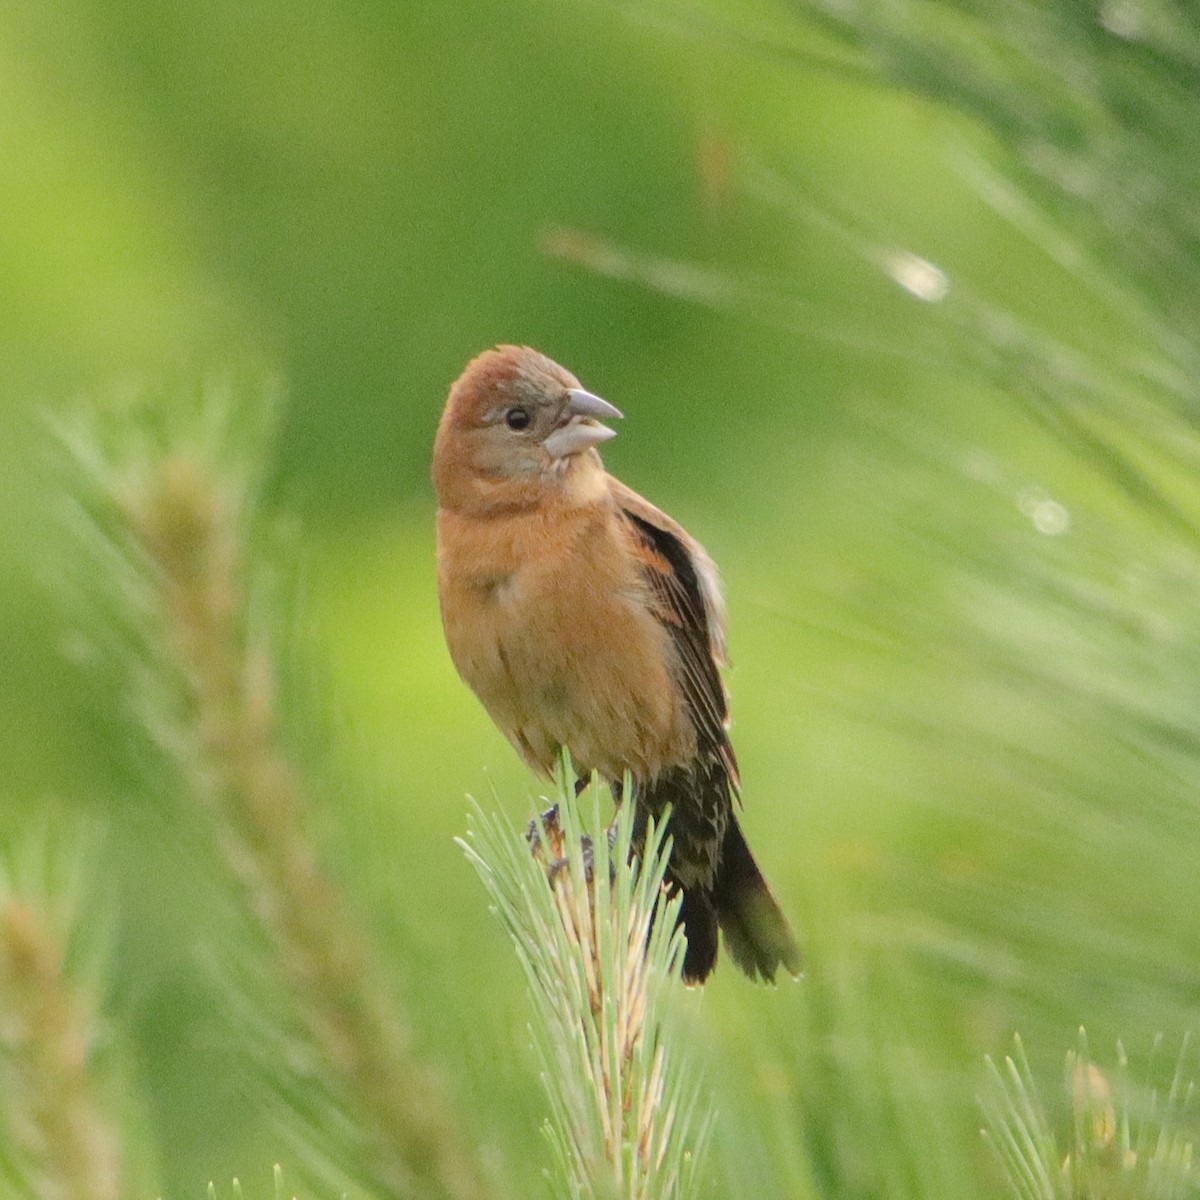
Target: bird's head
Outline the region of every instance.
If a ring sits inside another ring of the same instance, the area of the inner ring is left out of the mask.
[[[582,388],[576,377],[546,356],[530,348],[503,345],[485,352],[470,362],[450,391],[434,445],[433,478],[439,501],[445,508],[519,504],[523,496],[532,500],[548,485],[582,494],[593,479],[599,484],[604,471],[595,447],[616,434],[597,418],[620,418],[618,409]]]

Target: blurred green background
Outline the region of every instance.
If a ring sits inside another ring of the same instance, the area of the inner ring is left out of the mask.
[[[453,838],[463,830],[467,791],[522,816],[538,789],[452,671],[436,615],[429,449],[447,387],[470,356],[499,340],[535,344],[627,414],[605,462],[699,536],[721,566],[729,600],[734,741],[744,770],[747,834],[807,947],[804,982],[762,990],[723,968],[695,1005],[719,1120],[708,1172],[713,1195],[881,1197],[1002,1194],[978,1131],[982,1060],[1022,1033],[1054,1108],[1062,1055],[1083,1023],[1101,1056],[1120,1037],[1143,1064],[1157,1032],[1174,1054],[1200,996],[1197,462],[1195,174],[1200,173],[1200,30],[1190,7],[1157,3],[593,3],[535,0],[295,2],[11,0],[0,17],[0,709],[3,839],[19,849],[50,809],[56,829],[88,816],[107,831],[94,871],[115,927],[103,1000],[154,1188],[178,1198],[236,1174],[265,1195],[273,1161],[305,1179],[303,1158],[253,1100],[248,1059],[204,965],[220,924],[210,864],[144,782],[105,637],[69,603],[71,547],[43,415],[119,407],[128,394],[235,378],[252,406],[274,378],[287,392],[266,489],[270,518],[290,523],[281,558],[300,595],[283,652],[299,698],[290,737],[313,776],[323,854],[377,938],[416,1032],[516,1194],[541,1194],[543,1100],[531,1062],[519,971]]]

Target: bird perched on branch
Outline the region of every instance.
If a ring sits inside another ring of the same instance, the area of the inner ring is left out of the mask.
[[[672,807],[670,880],[683,891],[681,914],[688,942],[682,971],[688,980],[704,981],[716,963],[719,926],[729,953],[746,975],[772,980],[779,966],[798,974],[800,958],[795,938],[747,847],[733,810],[739,791],[737,763],[728,738],[727,699],[718,669],[724,662],[724,605],[713,560],[679,524],[606,472],[596,447],[616,434],[600,421],[623,415],[555,362],[531,348],[501,345],[474,358],[451,388],[435,441],[432,475],[438,498],[438,584],[444,630],[455,667],[524,760],[539,773],[550,775],[563,746],[584,778],[594,770],[611,783],[617,796],[627,770],[640,819]]]

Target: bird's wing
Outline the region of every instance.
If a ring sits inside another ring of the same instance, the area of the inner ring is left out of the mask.
[[[739,786],[737,763],[728,735],[728,711],[726,695],[717,666],[725,663],[724,604],[715,567],[706,552],[675,521],[620,482],[610,477],[610,489],[648,586],[656,617],[668,628],[681,665],[681,681],[695,725],[701,756],[720,761],[735,792]]]

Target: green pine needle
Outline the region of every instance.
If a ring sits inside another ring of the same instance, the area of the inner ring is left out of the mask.
[[[1019,1036],[1015,1039],[1014,1055],[1005,1059],[1002,1067],[987,1059],[990,1086],[980,1100],[986,1123],[983,1133],[1000,1161],[1013,1196],[1020,1200],[1185,1200],[1200,1196],[1200,1181],[1193,1167],[1194,1137],[1184,1123],[1194,1086],[1186,1076],[1187,1042],[1183,1047],[1165,1098],[1153,1087],[1132,1086],[1124,1048],[1118,1044],[1116,1072],[1105,1072],[1090,1058],[1085,1033],[1081,1028],[1078,1049],[1066,1055],[1066,1091],[1072,1123],[1065,1148],[1056,1138]]]
[[[599,789],[595,784],[576,801],[568,763],[560,775],[558,814],[561,837],[545,837],[536,852],[504,816],[487,814],[472,801],[470,832],[462,847],[479,875],[516,950],[533,1007],[531,1029],[551,1110],[546,1132],[553,1152],[552,1180],[559,1195],[575,1198],[610,1197],[664,1200],[691,1196],[712,1116],[701,1098],[693,1067],[679,1040],[671,1002],[678,984],[685,939],[677,921],[681,897],[663,887],[670,847],[663,823],[648,826],[639,856],[635,854],[633,805],[621,806],[610,831],[601,819]],[[543,847],[553,844],[550,863]]]

